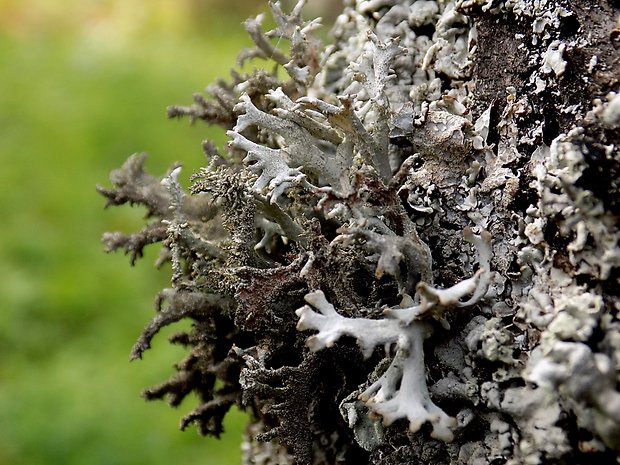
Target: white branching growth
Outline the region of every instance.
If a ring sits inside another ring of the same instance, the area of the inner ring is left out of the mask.
[[[359,396],[374,413],[382,416],[384,425],[388,425],[400,418],[406,418],[409,422],[411,432],[416,432],[428,420],[433,426],[433,437],[449,442],[454,438],[451,429],[456,422],[432,402],[426,385],[423,349],[423,342],[427,335],[426,324],[417,321],[409,325],[404,325],[395,319],[372,320],[363,318],[346,318],[337,313],[333,306],[326,300],[322,290],[306,294],[305,299],[311,306],[307,305],[296,311],[299,316],[298,330],[313,329],[319,330],[318,334],[309,338],[307,343],[311,350],[316,351],[333,345],[336,340],[345,335],[352,336],[356,338],[365,356],[370,356],[376,346],[396,347],[396,352],[388,369]]]
[[[266,190],[273,203],[289,188],[303,179],[302,172],[313,177],[314,182],[323,186],[327,185],[338,192],[348,193],[350,189],[349,171],[356,155],[373,168],[385,179],[389,178],[392,172],[387,155],[389,130],[387,125],[389,104],[385,89],[390,79],[390,65],[397,55],[404,52],[395,38],[381,42],[374,33],[368,32],[368,46],[357,62],[352,63],[347,72],[351,83],[338,98],[338,105],[316,97],[303,96],[293,101],[279,88],[268,93],[265,97],[276,107],[269,113],[258,109],[247,94],[243,94],[234,110],[240,115],[234,128],[227,133],[232,139],[229,146],[248,152],[244,162],[249,166],[249,170],[259,176],[252,188],[260,192]],[[250,126],[276,136],[277,148],[271,148],[249,141],[243,134]],[[255,20],[251,20],[251,33],[261,52],[282,53],[268,49],[267,40],[262,38]],[[275,35],[291,39],[294,35],[280,31]],[[295,79],[301,69],[297,68],[297,72],[291,75]],[[310,25],[297,27],[301,32]],[[280,61],[285,62],[286,58],[281,56]]]
[[[323,292],[319,290],[306,294],[305,299],[308,304],[295,311],[299,317],[298,330],[319,330],[307,339],[307,345],[313,352],[333,346],[335,342],[343,336],[354,336],[366,359],[371,356],[376,347],[383,346],[389,355],[394,347],[395,351],[389,368],[359,396],[374,413],[381,416],[384,424],[388,425],[401,418],[407,419],[412,432],[417,432],[425,422],[430,422],[433,428],[432,437],[448,442],[453,440],[452,429],[457,422],[431,401],[426,381],[423,348],[423,342],[429,333],[429,325],[422,319],[429,313],[441,318],[441,313],[448,308],[474,305],[483,298],[490,284],[491,236],[485,231],[477,236],[469,228],[465,232],[465,239],[473,243],[477,251],[480,267],[474,276],[446,289],[438,289],[420,281],[417,287],[419,303],[406,294],[398,307],[385,309],[386,318],[377,320],[365,318],[347,318],[339,314],[327,300]]]
[[[270,2],[272,15],[276,23],[276,28],[265,33],[261,26],[265,16],[261,14],[245,21],[245,27],[250,36],[255,43],[256,48],[246,50],[239,56],[238,61],[242,63],[246,59],[257,57],[272,60],[281,65],[295,82],[301,85],[307,85],[311,83],[320,68],[318,63],[320,43],[312,33],[316,29],[320,27],[321,19],[317,18],[308,22],[304,21],[301,15],[306,0],[300,0],[290,14],[283,13],[280,2]],[[281,51],[268,39],[283,39],[290,42],[290,57]]]

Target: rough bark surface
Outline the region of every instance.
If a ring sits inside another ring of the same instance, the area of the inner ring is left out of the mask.
[[[243,464],[468,464],[473,465],[615,463],[620,459],[620,96],[620,7],[616,1],[347,0],[326,46],[313,34],[320,21],[303,19],[303,0],[289,12],[270,2],[275,28],[265,33],[260,15],[244,24],[256,47],[242,52],[239,60],[270,59],[282,70],[233,74],[208,88],[209,96],[195,95],[193,105],[169,108],[170,117],[184,116],[227,128],[231,140],[223,155],[206,142],[207,166],[195,174],[188,194],[177,182],[178,166],[159,179],[144,172],[145,156],[135,155],[111,175],[112,189],[98,188],[112,206],[127,203],[146,205],[152,220],[138,234],[105,233],[107,250],[124,250],[134,263],[148,244],[162,243],[161,263],[172,262],[172,284],[157,299],[157,314],[135,344],[131,358],[140,358],[160,328],[184,318],[193,319],[193,330],[173,336],[171,342],[187,346],[188,355],[172,379],[145,392],[146,398],[166,398],[175,406],[194,391],[203,403],[182,419],[182,428],[194,423],[203,434],[220,435],[225,414],[234,404],[251,415],[242,452]]]

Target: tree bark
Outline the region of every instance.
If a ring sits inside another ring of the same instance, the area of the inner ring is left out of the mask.
[[[189,354],[171,380],[146,392],[148,398],[167,398],[176,406],[192,391],[204,402],[184,418],[183,427],[194,423],[202,433],[220,435],[224,414],[234,404],[251,416],[243,449],[243,464],[544,464],[615,463],[620,457],[620,153],[620,23],[620,7],[616,1],[372,0],[347,1],[326,47],[313,33],[319,23],[302,19],[303,0],[289,12],[271,3],[276,28],[264,33],[260,16],[244,23],[257,47],[241,52],[240,61],[260,58],[275,61],[279,70],[239,73],[208,88],[211,97],[195,96],[193,105],[169,109],[171,117],[187,116],[226,128],[231,139],[224,155],[207,143],[208,166],[195,175],[190,196],[181,189],[174,169],[160,179],[144,174],[144,157],[133,157],[112,176],[113,189],[100,189],[110,204],[146,204],[154,219],[137,235],[106,234],[107,249],[123,249],[135,260],[147,244],[162,241],[162,261],[173,261],[172,287],[161,292],[156,318],[148,325],[131,355],[139,358],[161,326],[186,318],[194,320],[193,329],[172,339],[188,347]],[[288,42],[288,52],[276,46]]]

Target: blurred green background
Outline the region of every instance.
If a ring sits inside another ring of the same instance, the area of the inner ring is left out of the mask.
[[[208,138],[223,144],[223,132],[206,126],[165,118],[168,104],[190,104],[192,92],[201,90],[218,76],[227,76],[241,47],[251,44],[240,23],[248,16],[267,9],[266,2],[242,0],[0,0],[0,319],[0,464],[239,464],[239,446],[245,417],[236,411],[228,416],[223,440],[199,437],[193,428],[183,433],[178,430],[179,418],[198,402],[186,402],[176,411],[162,402],[145,402],[140,396],[141,389],[165,380],[173,373],[172,364],[184,357],[184,350],[170,346],[165,339],[178,325],[159,335],[143,361],[128,363],[129,351],[142,328],[154,314],[152,303],[158,290],[169,285],[169,269],[157,270],[152,266],[158,251],[154,247],[133,269],[123,254],[105,254],[99,238],[104,231],[134,231],[142,226],[144,210],[127,207],[103,210],[104,200],[95,193],[95,184],[109,186],[108,174],[134,152],[148,152],[147,169],[159,175],[176,159],[184,163],[183,180],[204,163],[200,141]]]

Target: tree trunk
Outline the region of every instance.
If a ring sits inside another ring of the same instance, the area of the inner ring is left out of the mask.
[[[137,203],[146,205],[154,220],[137,234],[108,233],[103,238],[109,250],[123,249],[135,259],[147,244],[162,241],[162,260],[172,261],[172,287],[161,292],[156,315],[135,346],[131,357],[140,357],[160,327],[187,317],[194,321],[192,330],[172,338],[190,351],[171,380],[146,391],[147,398],[168,398],[174,406],[195,391],[204,403],[184,418],[182,425],[196,424],[202,434],[220,435],[224,414],[235,404],[251,416],[243,449],[243,464],[540,464],[616,463],[620,456],[620,228],[620,96],[620,8],[617,1],[371,0],[347,1],[327,47],[313,34],[319,23],[302,19],[302,0],[288,14],[276,3],[271,5],[276,27],[265,34],[259,17],[244,24],[257,47],[241,52],[240,61],[261,58],[277,63],[276,71],[255,70],[209,86],[210,97],[196,95],[191,106],[170,107],[169,116],[187,116],[226,128],[231,139],[224,153],[205,143],[209,165],[196,174],[188,195],[179,186],[176,168],[160,179],[144,173],[144,156],[133,156],[112,177],[113,189],[98,188],[110,204]]]

